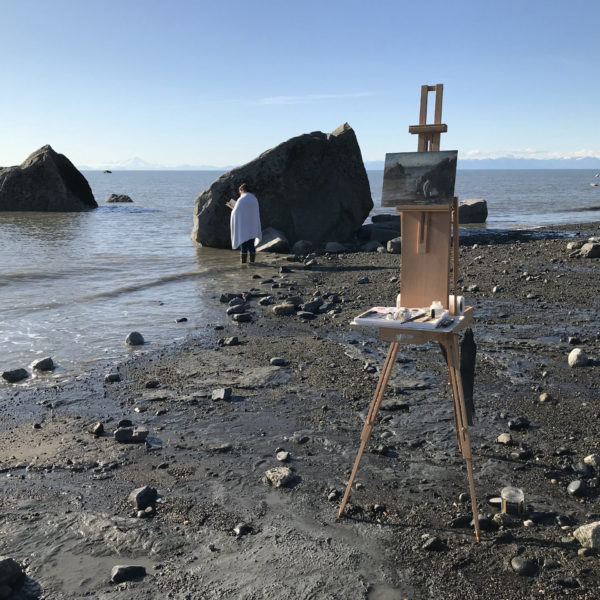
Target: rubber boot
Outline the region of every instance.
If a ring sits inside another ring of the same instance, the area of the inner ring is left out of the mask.
[[[255,261],[256,253],[254,252],[250,252],[249,255],[249,261],[250,263],[254,263]]]
[[[241,264],[246,264],[247,262],[247,253],[243,252],[241,254]]]

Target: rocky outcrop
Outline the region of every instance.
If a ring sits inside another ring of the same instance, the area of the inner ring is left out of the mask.
[[[112,193],[114,194],[110,194],[106,201],[108,203],[132,203],[133,201],[130,196],[129,196],[125,194],[116,194]]]
[[[318,245],[330,241],[345,241],[356,233],[368,215],[373,205],[367,176],[355,133],[347,123],[330,134],[315,132],[295,137],[264,153],[254,160],[221,176],[195,200],[192,240],[204,246],[230,248],[229,210],[225,205],[228,199],[237,197],[237,189],[241,183],[247,183],[259,200],[262,228],[272,227],[284,233],[291,246],[298,240],[306,240]]]
[[[459,224],[476,223],[485,223],[487,219],[488,213],[487,202],[483,199],[469,199],[459,202]]]
[[[67,157],[54,151],[48,144],[32,154],[19,166],[0,168],[0,211],[35,211],[64,212],[81,211],[98,207],[87,181]]]

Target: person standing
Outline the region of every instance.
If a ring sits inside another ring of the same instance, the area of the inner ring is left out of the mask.
[[[258,199],[251,193],[248,184],[244,183],[239,186],[239,197],[237,201],[230,200],[227,204],[232,210],[230,219],[231,239],[232,249],[240,248],[242,265],[246,263],[249,255],[250,263],[254,263],[256,254],[255,245],[262,237]]]

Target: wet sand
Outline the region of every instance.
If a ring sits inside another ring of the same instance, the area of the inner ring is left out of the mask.
[[[350,327],[349,320],[373,305],[393,304],[400,287],[400,256],[383,254],[318,255],[311,266],[271,255],[247,267],[247,287],[221,291],[241,294],[254,288],[251,323],[237,324],[223,311],[221,321],[208,324],[203,336],[157,350],[145,350],[119,366],[120,382],[105,383],[103,367],[67,383],[41,383],[36,389],[2,383],[0,399],[0,555],[10,556],[26,567],[27,581],[20,598],[178,599],[239,598],[416,599],[435,598],[462,599],[599,598],[597,555],[582,556],[572,534],[576,526],[600,519],[598,472],[580,466],[586,456],[598,453],[600,341],[598,283],[600,260],[569,257],[567,242],[600,234],[598,223],[560,229],[573,237],[463,238],[459,286],[475,310],[474,335],[478,347],[475,391],[476,418],[470,431],[479,511],[488,527],[477,544],[469,522],[466,469],[457,448],[446,368],[437,345],[401,347],[369,448],[363,458],[345,517],[337,519],[337,509],[359,445],[360,433],[387,349],[372,329]],[[338,314],[319,314],[314,320],[272,314],[271,306],[259,306],[259,291],[281,297],[298,295],[308,302],[315,292],[339,294]],[[499,510],[488,502],[507,484],[524,489],[527,514],[499,527],[491,519]],[[140,518],[127,499],[132,489],[149,485],[160,494],[153,513]],[[149,429],[147,444],[119,444],[111,435],[122,418]],[[113,565],[144,565],[146,577],[118,585],[108,582]],[[287,465],[293,474],[287,487],[276,488],[264,482],[266,470]],[[583,348],[592,361],[587,367],[569,368],[566,357],[575,346]],[[531,560],[533,575],[517,575],[510,563],[515,556]],[[583,497],[570,496],[566,488],[574,479],[586,482]],[[525,430],[510,430],[508,424],[520,416],[531,422]],[[212,400],[213,390],[230,387],[230,400]],[[107,433],[96,437],[87,430],[101,421]],[[495,442],[501,433],[511,433],[513,446]],[[439,551],[427,549],[431,537],[440,538]],[[237,335],[238,345],[224,345],[222,340]],[[289,451],[289,463],[277,460],[280,451]],[[283,367],[269,364],[272,357],[284,358]]]

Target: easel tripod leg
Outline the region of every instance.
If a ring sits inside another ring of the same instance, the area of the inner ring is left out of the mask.
[[[364,450],[371,436],[376,417],[380,407],[392,370],[399,348],[399,344],[395,342],[390,344],[390,347],[368,412],[361,435],[361,444],[357,455],[355,461],[351,475],[349,480],[338,512],[338,517],[341,516],[344,510],[353,484]]]
[[[458,334],[452,334],[448,341],[447,348],[448,361],[451,379],[454,381],[453,392],[458,394],[453,398],[458,415],[459,433],[459,446],[466,463],[473,516],[474,528],[477,541],[480,541],[480,534],[476,495],[474,483],[472,464],[472,457],[469,432],[468,430],[466,409],[459,367],[460,363],[458,340]]]

